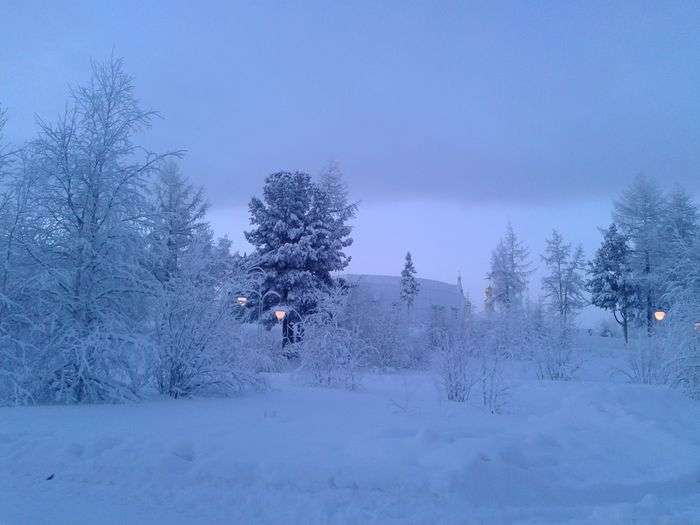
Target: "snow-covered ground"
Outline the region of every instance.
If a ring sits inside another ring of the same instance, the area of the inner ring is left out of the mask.
[[[304,387],[285,374],[271,376],[271,390],[239,399],[157,401],[131,405],[0,408],[0,524],[277,523],[683,523],[700,524],[700,405],[664,388],[633,385],[608,380],[607,370],[620,356],[594,357],[577,382],[545,382],[527,378],[535,376],[520,362],[506,414],[490,415],[479,407],[441,401],[431,377],[421,374],[368,376],[363,391],[353,392]]]

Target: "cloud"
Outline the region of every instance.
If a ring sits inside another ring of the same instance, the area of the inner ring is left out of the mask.
[[[691,186],[700,171],[700,68],[695,67],[700,50],[700,8],[691,2],[653,10],[637,4],[575,6],[561,3],[510,6],[465,4],[438,9],[435,5],[350,4],[282,6],[222,2],[215,11],[174,4],[165,9],[128,1],[108,9],[78,2],[70,6],[15,9],[0,22],[10,36],[0,58],[0,70],[13,72],[4,79],[2,102],[10,109],[9,131],[24,139],[30,137],[35,112],[49,119],[63,108],[68,84],[87,77],[89,60],[115,52],[124,57],[142,102],[165,115],[142,139],[156,150],[187,148],[184,170],[206,188],[215,206],[238,206],[260,191],[265,175],[284,168],[317,172],[330,158],[339,161],[356,196],[364,201],[396,201],[419,197],[465,204],[534,204],[595,198],[616,193],[639,172]]]

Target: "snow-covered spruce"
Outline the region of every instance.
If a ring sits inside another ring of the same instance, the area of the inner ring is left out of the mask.
[[[255,247],[254,264],[264,272],[261,287],[261,297],[272,291],[262,308],[266,312],[273,305],[280,304],[288,309],[283,322],[283,336],[285,341],[293,344],[301,338],[296,327],[305,317],[315,311],[319,290],[328,290],[334,286],[330,272],[343,270],[351,259],[342,251],[352,243],[350,226],[346,222],[352,215],[351,208],[342,206],[343,194],[333,194],[314,183],[309,175],[301,172],[278,172],[267,177],[263,191],[263,199],[255,197],[249,203],[252,228],[245,233],[247,240]],[[250,303],[251,310],[258,310],[256,299]],[[274,322],[272,318],[268,317],[260,321],[270,324]]]

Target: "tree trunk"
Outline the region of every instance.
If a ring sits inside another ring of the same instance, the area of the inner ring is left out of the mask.
[[[290,325],[289,320],[287,316],[285,316],[282,323],[282,345],[283,347],[288,346],[286,345],[290,343]]]

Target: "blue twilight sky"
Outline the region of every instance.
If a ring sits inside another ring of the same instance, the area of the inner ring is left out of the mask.
[[[472,294],[481,295],[490,251],[509,219],[538,254],[552,225],[591,251],[599,241],[596,226],[607,224],[611,200],[635,174],[642,173],[698,190],[700,160],[700,2],[445,2],[291,2],[19,1],[0,2],[0,102],[9,110],[9,138],[20,142],[33,134],[35,113],[50,119],[62,109],[70,85],[86,80],[90,58],[102,59],[112,53],[124,57],[142,102],[164,116],[142,140],[153,149],[187,148],[184,170],[211,196],[213,225],[244,249],[241,231],[247,223],[246,201],[260,189],[264,175],[283,168],[318,172],[331,158],[339,162],[361,207],[356,225],[352,272],[397,274],[406,249],[412,250],[421,276],[453,281],[460,269]]]

